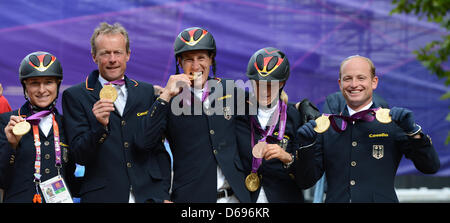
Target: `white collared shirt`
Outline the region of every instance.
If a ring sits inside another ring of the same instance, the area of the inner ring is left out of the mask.
[[[203,92],[207,89],[200,89],[192,88],[192,91],[195,97],[201,101],[203,96]],[[209,99],[207,96],[205,100],[203,103],[204,106],[207,110],[209,107]]]
[[[44,117],[42,117],[39,123],[39,127],[46,137],[48,137],[49,132],[51,129],[53,125],[53,115],[51,112],[50,114]]]
[[[368,109],[372,106],[373,102],[372,100],[368,105],[364,106],[363,108],[358,111],[356,111],[352,109],[347,105],[347,110],[348,108],[349,114],[350,116],[358,112],[363,111]]]
[[[278,107],[279,106],[278,103],[273,107],[271,108],[263,108],[259,107],[258,109],[258,113],[257,117],[262,129],[265,129],[272,115]]]

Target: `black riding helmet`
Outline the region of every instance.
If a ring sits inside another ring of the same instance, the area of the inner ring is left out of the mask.
[[[26,94],[26,87],[24,81],[25,79],[33,77],[56,77],[60,80],[64,79],[63,78],[63,74],[62,67],[58,59],[53,55],[47,52],[39,51],[28,54],[23,60],[20,65],[19,72],[19,78],[23,88],[25,98],[28,102],[29,100]],[[42,108],[32,105],[34,110],[47,110],[52,109],[55,105],[59,92],[60,85],[61,81],[59,81],[57,88],[57,96],[53,102],[46,108]]]
[[[206,50],[210,52],[210,56],[212,56],[212,64],[213,74],[215,78],[216,64],[215,65],[216,46],[215,41],[211,33],[204,29],[197,27],[192,27],[183,30],[177,37],[174,43],[174,49],[176,68],[176,74],[180,73],[177,61],[177,58],[184,52],[198,50]]]
[[[290,72],[289,62],[287,58],[284,53],[277,49],[272,47],[266,47],[255,52],[251,58],[248,64],[246,75],[250,80],[263,81],[285,81],[289,78]]]

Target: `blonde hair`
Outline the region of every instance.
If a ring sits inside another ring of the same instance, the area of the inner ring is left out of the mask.
[[[339,72],[339,78],[341,78],[342,72],[342,68],[345,63],[351,59],[356,58],[360,58],[365,59],[368,63],[370,67],[370,71],[372,78],[375,77],[376,73],[376,69],[372,61],[368,58],[363,56],[357,55],[352,55],[343,60],[340,65]]]
[[[97,26],[92,35],[90,40],[91,46],[91,51],[92,55],[96,55],[96,51],[95,40],[100,34],[114,34],[119,33],[123,35],[125,39],[126,43],[126,53],[130,53],[130,44],[129,40],[128,33],[124,27],[119,23],[115,23],[112,25],[105,22],[102,22]]]
[[[287,94],[283,89],[280,95],[280,98],[283,102],[287,104],[288,102],[288,95]]]

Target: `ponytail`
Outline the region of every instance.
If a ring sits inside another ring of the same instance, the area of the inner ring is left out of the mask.
[[[280,95],[280,99],[286,104],[288,103],[288,97],[287,93],[283,90],[282,90]]]

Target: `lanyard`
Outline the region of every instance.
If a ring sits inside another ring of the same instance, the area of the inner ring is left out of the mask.
[[[38,124],[33,124],[33,133],[35,145],[36,152],[36,156],[34,168],[35,168],[34,181],[38,184],[42,175],[40,174],[41,168],[41,144],[39,136],[39,131]],[[55,157],[55,167],[57,167],[58,173],[59,176],[60,172],[60,168],[62,167],[61,158],[61,153],[59,135],[59,130],[58,125],[55,119],[55,115],[53,115],[52,120],[54,136]]]

